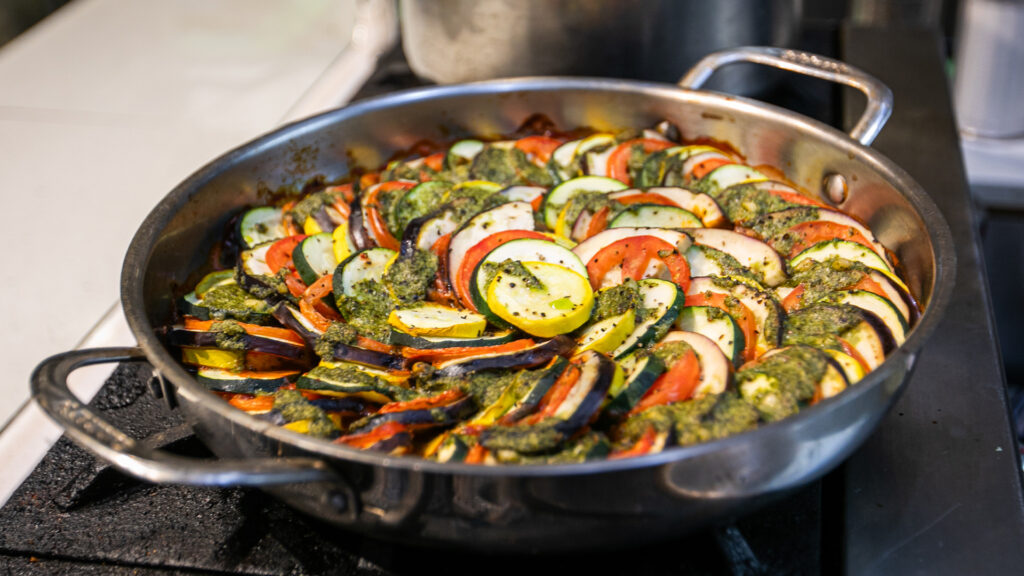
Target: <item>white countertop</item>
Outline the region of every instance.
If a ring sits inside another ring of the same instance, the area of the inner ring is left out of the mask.
[[[135,0],[76,0],[0,50],[0,189],[8,212],[2,236],[7,258],[2,280],[6,330],[0,331],[0,347],[6,354],[9,375],[0,381],[0,427],[28,398],[28,374],[43,357],[75,347],[117,300],[121,260],[134,232],[149,210],[177,183],[211,158],[275,126],[317,81],[321,83],[352,36],[355,0],[307,0],[287,3],[270,0],[176,0],[172,2],[139,2]]]

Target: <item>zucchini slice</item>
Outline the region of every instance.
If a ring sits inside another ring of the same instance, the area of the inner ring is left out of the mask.
[[[556,177],[558,181],[564,181],[578,176],[580,172],[578,164],[576,162],[576,151],[583,139],[567,141],[555,149],[549,161],[549,169]]]
[[[460,310],[437,304],[428,302],[409,308],[391,310],[388,320],[389,324],[406,333],[415,336],[434,336],[464,338],[476,338],[483,334],[486,327],[486,319],[481,315],[465,310]]]
[[[552,337],[571,332],[583,325],[589,318],[594,305],[593,292],[587,277],[566,267],[553,263],[522,261],[523,268],[533,277],[528,280],[500,270],[487,285],[486,300],[489,310],[503,320],[529,334],[541,337]]]
[[[826,240],[815,244],[802,251],[790,260],[790,266],[793,267],[808,259],[819,261],[824,261],[831,257],[838,257],[862,263],[866,266],[882,273],[901,288],[909,292],[905,284],[894,274],[892,269],[886,261],[874,251],[858,243],[844,240]]]
[[[724,213],[716,201],[709,195],[691,191],[681,187],[665,187],[659,186],[648,188],[646,192],[660,195],[672,202],[677,206],[691,212],[699,218],[703,227],[715,228],[724,226],[728,223]],[[627,195],[627,191],[611,193],[608,197],[612,199]]]
[[[391,211],[393,215],[389,214],[389,222],[393,223],[394,229],[400,238],[409,223],[415,219],[426,215],[435,210],[445,199],[449,190],[452,186],[449,182],[437,180],[431,180],[417,185],[412,188],[398,200]]]
[[[470,165],[479,153],[483,151],[485,144],[481,141],[473,139],[466,139],[455,142],[449,149],[445,157],[445,167],[450,170],[454,169],[459,166]]]
[[[766,243],[742,234],[724,229],[693,228],[685,230],[696,244],[707,246],[726,253],[733,257],[743,266],[751,270],[761,283],[771,287],[777,286],[787,280],[785,263],[779,254]]]
[[[777,238],[784,235],[790,228],[804,223],[817,221],[834,223],[847,228],[851,228],[862,235],[871,245],[872,249],[891,266],[891,262],[885,249],[870,230],[855,219],[840,212],[823,208],[806,206],[791,208],[766,214],[748,226],[758,232],[765,231],[773,232],[772,237],[764,237],[770,244]]]
[[[677,318],[685,299],[684,295],[673,282],[656,279],[643,279],[638,282],[644,308],[648,310],[647,317],[636,325],[633,331],[617,349],[611,354],[616,360],[621,359],[635,350],[653,343],[661,339],[668,331]]]
[[[559,214],[571,198],[581,192],[608,192],[620,190],[627,188],[625,184],[617,180],[600,176],[583,176],[566,181],[552,189],[545,198],[542,207],[545,225],[551,230],[555,230]]]
[[[830,356],[838,365],[845,376],[848,384],[851,385],[855,384],[866,375],[864,368],[859,361],[844,352],[825,348],[824,352]]]
[[[460,269],[464,257],[467,251],[485,238],[495,233],[510,230],[534,230],[534,217],[531,204],[523,201],[513,201],[482,212],[474,216],[462,226],[460,230],[452,236],[448,252],[450,281],[454,284],[456,280],[455,276]]]
[[[735,185],[770,180],[767,176],[751,167],[741,164],[726,164],[716,168],[702,178],[699,183],[700,188],[706,192],[722,190]]]
[[[511,342],[520,336],[513,330],[502,331],[489,334],[482,334],[476,337],[464,338],[433,336],[415,336],[399,330],[392,330],[390,340],[392,344],[419,349],[433,349],[494,346]]]
[[[852,305],[875,315],[890,331],[897,346],[902,345],[906,338],[907,324],[892,302],[874,293],[861,290],[846,290],[836,292],[827,297],[826,300],[833,303]]]
[[[401,252],[407,256],[418,250],[428,250],[443,236],[453,232],[457,229],[459,224],[456,212],[451,206],[447,206],[429,215],[417,218],[409,222],[404,230],[401,242]]]
[[[335,295],[354,296],[354,286],[361,281],[380,282],[386,270],[388,263],[398,254],[394,251],[386,248],[373,248],[355,253],[337,266],[334,272],[333,287]]]
[[[754,316],[757,327],[756,356],[760,356],[778,345],[781,334],[782,309],[771,294],[733,279],[701,277],[693,277],[686,295],[693,295],[707,292],[725,294],[736,299],[750,310]]]
[[[293,260],[296,270],[305,284],[312,285],[321,277],[334,271],[338,263],[335,259],[334,237],[329,233],[321,233],[306,237],[293,251]]]
[[[631,353],[618,362],[624,371],[625,377],[620,383],[609,390],[608,399],[605,409],[609,417],[616,419],[624,417],[636,405],[657,379],[665,372],[666,368],[661,360],[650,354]]]
[[[530,378],[527,390],[517,399],[508,411],[503,414],[500,420],[502,424],[509,424],[514,423],[533,412],[568,365],[568,360],[561,356],[554,356],[546,367],[532,371],[522,371],[516,380],[526,377]]]
[[[741,366],[744,360],[743,355],[745,344],[745,338],[736,321],[726,312],[718,308],[707,306],[685,306],[681,312],[676,322],[676,326],[679,330],[701,334],[716,344],[735,367]]]
[[[203,366],[197,372],[197,381],[212,390],[231,393],[254,394],[260,392],[273,392],[282,386],[295,381],[300,373],[298,370],[290,371],[258,372],[248,371],[239,372]]]
[[[296,382],[296,389],[312,391],[326,396],[339,397],[356,397],[379,403],[410,400],[418,395],[410,389],[392,384],[385,380],[370,373],[345,365],[338,365],[322,363],[300,377]]]
[[[608,228],[638,227],[643,226],[659,228],[681,229],[685,228],[702,227],[703,223],[696,215],[689,211],[678,207],[653,204],[636,204],[630,206],[613,218]]]
[[[679,331],[671,331],[660,342],[683,341],[690,345],[696,354],[700,365],[700,381],[693,393],[692,399],[699,399],[709,394],[717,395],[725,392],[731,380],[731,362],[714,341],[703,335],[695,332]]]
[[[246,248],[252,248],[263,243],[282,238],[288,235],[288,228],[284,219],[283,212],[280,208],[268,207],[259,207],[248,210],[239,221],[239,237]]]
[[[735,277],[743,277],[758,280],[762,279],[754,275],[752,271],[745,267],[731,255],[722,251],[703,245],[694,244],[686,251],[685,256],[690,269],[691,277],[706,276]]]
[[[591,349],[602,353],[609,354],[619,347],[632,332],[635,327],[635,311],[631,309],[622,314],[609,317],[599,321],[588,327],[581,333],[577,340],[578,344],[575,353],[578,354]]]
[[[574,252],[553,242],[535,239],[517,239],[505,243],[495,248],[484,257],[474,270],[471,278],[470,287],[471,298],[478,311],[485,315],[490,321],[496,321],[498,326],[505,326],[504,321],[491,311],[486,299],[487,288],[490,280],[487,264],[499,264],[507,260],[526,262],[545,262],[565,267],[585,277],[587,273],[586,268]]]

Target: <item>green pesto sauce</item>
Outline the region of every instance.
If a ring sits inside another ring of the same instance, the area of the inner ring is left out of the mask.
[[[641,167],[634,176],[633,180],[636,186],[642,188],[662,185],[665,179],[668,171],[673,164],[670,149],[665,149],[654,152],[648,156]]]
[[[666,367],[670,367],[680,360],[682,357],[692,350],[692,347],[687,343],[683,341],[675,341],[671,342],[666,342],[657,344],[650,349],[651,354],[660,360]]]
[[[246,346],[245,338],[246,334],[245,330],[237,321],[231,320],[214,321],[211,326],[211,330],[215,335],[217,347],[221,349],[230,350],[245,350]]]
[[[496,458],[500,463],[529,464],[575,463],[604,458],[611,452],[611,443],[605,434],[591,430],[568,442],[559,450],[551,454],[536,455],[524,454],[509,450],[500,450],[495,453]]]
[[[734,392],[727,392],[717,396],[707,396],[701,399],[713,398],[717,400],[709,411],[703,412],[695,410],[690,413],[690,417],[677,419],[674,431],[677,444],[686,445],[701,443],[737,434],[757,427],[760,417],[758,410]]]
[[[414,188],[416,194],[405,194],[387,214],[389,230],[398,238],[412,220],[426,215],[437,209],[445,198],[448,191],[452,186],[451,182],[435,180],[423,183]]]
[[[408,304],[420,301],[425,298],[428,287],[433,283],[439,264],[437,255],[427,250],[416,250],[410,257],[400,257],[388,268],[383,277],[383,282],[391,289],[391,293],[401,304]]]
[[[722,275],[749,278],[760,282],[764,281],[763,274],[759,274],[744,266],[732,255],[720,250],[707,246],[697,246],[704,255],[706,257],[716,263],[722,269]]]
[[[512,282],[510,284],[514,289],[516,281],[520,282],[525,286],[533,290],[543,290],[544,286],[542,282],[526,268],[522,261],[507,259],[499,263],[487,262],[483,263],[483,272],[485,280],[485,285],[489,285],[490,283],[499,272],[506,277],[511,277]]]
[[[357,369],[345,366],[330,367],[319,365],[306,373],[307,377],[314,379],[333,382],[341,382],[364,386],[382,394],[396,401],[404,401],[413,399],[419,396],[416,391],[391,384],[382,379]]]
[[[314,349],[317,355],[328,360],[334,359],[334,349],[339,344],[349,345],[354,343],[357,339],[358,335],[358,331],[350,325],[339,322],[333,322],[327,330],[318,338]]]
[[[746,224],[747,227],[753,230],[776,250],[783,254],[788,254],[794,245],[800,238],[796,235],[789,233],[790,228],[799,224],[819,219],[819,209],[815,207],[803,207],[789,210],[787,215],[783,216],[776,214],[765,214]]]
[[[288,423],[304,420],[310,420],[309,435],[322,438],[330,438],[338,435],[340,431],[323,410],[313,405],[306,400],[298,390],[279,390],[275,392],[274,409],[279,411]]]
[[[475,157],[469,172],[469,178],[490,181],[505,185],[511,185],[517,182],[518,178],[514,161],[509,150],[487,146]]]
[[[751,185],[739,185],[720,190],[706,190],[719,204],[729,219],[736,223],[744,223],[768,213],[781,210],[798,205],[786,201],[765,191],[760,190]]]
[[[814,395],[816,383],[824,376],[828,363],[824,354],[818,350],[805,346],[792,346],[770,356],[752,366],[736,372],[736,381],[745,400],[756,408],[763,419],[770,422],[782,419],[798,412],[800,405],[810,400]],[[766,379],[770,384],[765,387],[758,386],[744,387],[745,383],[752,381],[760,377]]]
[[[784,286],[794,288],[802,285],[804,290],[800,297],[801,306],[811,304],[824,298],[831,293],[855,285],[869,274],[869,269],[861,263],[852,261],[837,257],[831,257],[824,261],[804,260],[793,270],[793,274]]]
[[[483,370],[458,379],[455,385],[468,395],[474,398],[479,406],[489,406],[498,400],[505,388],[517,380],[520,372],[505,370]]]
[[[336,198],[334,195],[326,191],[320,191],[306,196],[296,203],[289,213],[294,224],[301,228],[304,224],[307,218],[319,211],[325,206],[332,204]]]
[[[785,320],[782,344],[787,345],[803,344],[819,348],[841,350],[842,346],[837,338],[861,322],[863,317],[859,309],[849,305],[839,304],[819,303],[796,311],[788,315]]]
[[[417,162],[415,160],[408,161],[396,162],[387,170],[382,173],[381,180],[383,182],[395,180],[414,180],[416,181],[428,179],[438,173],[422,162]],[[423,178],[424,174],[428,178]]]
[[[609,220],[616,214],[622,211],[623,205],[613,200],[609,199],[607,192],[597,192],[583,191],[570,198],[566,212],[566,221],[570,227],[584,211],[594,214],[603,208],[609,207]]]
[[[389,339],[390,331],[387,319],[394,306],[386,289],[381,283],[370,280],[363,280],[353,286],[353,296],[339,298],[337,303],[340,311],[350,325],[356,328],[360,333],[379,341],[385,342]]]
[[[642,322],[652,311],[643,306],[644,299],[640,292],[638,283],[631,279],[627,279],[620,285],[599,290],[595,295],[595,304],[592,322],[600,321],[606,318],[621,315],[631,309],[635,311],[637,323]]]
[[[549,418],[539,423],[531,426],[522,425],[507,426],[495,425],[487,429],[481,437],[479,442],[487,448],[493,450],[510,450],[526,454],[548,452],[556,449],[565,439],[565,435],[554,428],[562,421],[554,418]]]
[[[637,181],[648,157],[648,155],[644,150],[643,144],[635,144],[630,147],[630,154],[627,161],[627,172],[630,176],[632,181]]]
[[[218,319],[231,318],[245,322],[251,322],[270,313],[270,307],[265,301],[252,295],[236,283],[217,285],[205,293],[201,304],[210,309],[210,317]]]

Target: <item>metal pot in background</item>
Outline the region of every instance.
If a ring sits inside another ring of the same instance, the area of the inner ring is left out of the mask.
[[[600,76],[671,82],[678,80],[678,71],[688,69],[709,52],[746,45],[790,46],[795,37],[802,9],[801,0],[399,0],[403,46],[412,70],[419,76],[443,84],[516,76],[541,75]],[[758,67],[736,66],[720,71],[707,86],[711,89],[751,95],[764,86],[767,76]]]

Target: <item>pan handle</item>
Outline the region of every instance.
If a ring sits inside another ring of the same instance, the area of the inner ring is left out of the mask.
[[[738,62],[750,62],[769,66],[847,85],[860,90],[867,98],[867,105],[863,114],[849,135],[867,147],[873,142],[892,112],[893,98],[891,90],[876,78],[854,67],[833,59],[802,51],[771,47],[740,47],[710,54],[697,63],[678,83],[682,88],[697,89],[719,68]]]
[[[300,482],[338,482],[339,478],[324,462],[306,458],[274,458],[235,460],[204,460],[179,456],[146,447],[106,421],[76,398],[67,385],[68,375],[78,368],[95,364],[115,362],[142,362],[147,360],[141,349],[136,347],[114,347],[70,351],[47,358],[36,368],[31,377],[32,394],[37,402],[49,416],[63,426],[72,439],[124,473],[151,482],[206,486],[264,486]]]

